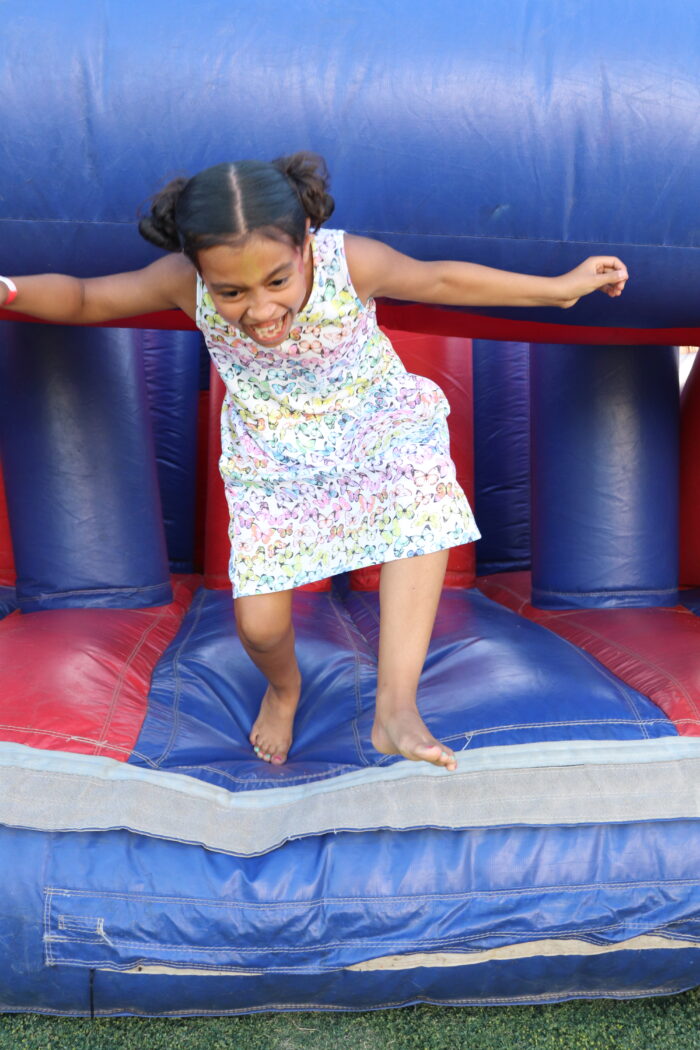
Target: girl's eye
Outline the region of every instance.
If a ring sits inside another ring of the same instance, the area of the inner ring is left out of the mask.
[[[288,277],[284,277],[278,278],[271,281],[270,284],[273,287],[279,287],[283,285],[288,281]]]

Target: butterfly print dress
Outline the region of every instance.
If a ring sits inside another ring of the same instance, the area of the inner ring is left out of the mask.
[[[360,302],[347,270],[343,231],[319,230],[312,239],[314,282],[309,299],[295,320],[288,339],[275,348],[264,348],[226,323],[216,311],[205,285],[198,276],[197,321],[226,389],[221,418],[222,455],[219,462],[230,514],[231,553],[229,571],[235,597],[284,590],[353,569],[440,550],[477,539],[479,535],[467,499],[457,482],[450,455],[446,418],[450,408],[441,389],[429,379],[408,373],[377,323],[374,301]]]

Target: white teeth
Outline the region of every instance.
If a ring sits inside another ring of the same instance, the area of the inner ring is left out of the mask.
[[[283,329],[284,322],[284,318],[272,324],[261,326],[254,326],[254,331],[264,337],[273,336]]]

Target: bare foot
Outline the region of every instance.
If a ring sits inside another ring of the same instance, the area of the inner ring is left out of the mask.
[[[380,717],[377,713],[371,735],[372,743],[376,750],[384,754],[399,754],[408,759],[416,761],[425,761],[452,771],[456,770],[457,762],[453,750],[441,743],[430,733],[415,707]]]
[[[269,685],[262,701],[258,716],[252,728],[249,738],[255,752],[262,760],[278,765],[284,763],[291,745],[293,724],[301,689],[301,679],[297,688],[284,693],[279,692]]]

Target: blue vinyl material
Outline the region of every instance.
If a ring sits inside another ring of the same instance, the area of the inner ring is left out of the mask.
[[[5,616],[17,608],[16,592],[14,587],[0,586],[0,618]]]
[[[697,615],[700,615],[700,588],[692,588],[687,590],[681,590],[679,597],[679,602]]]
[[[147,716],[129,762],[180,772],[235,791],[316,781],[371,764],[387,764],[397,760],[376,753],[370,742],[376,682],[378,627],[378,594],[351,592],[344,603],[330,593],[296,593],[294,599],[295,630],[304,688],[295,727],[295,737],[288,761],[280,767],[261,762],[253,755],[247,738],[265,688],[263,676],[251,663],[236,636],[230,595],[202,589],[198,592],[179,632],[154,671]],[[419,707],[430,729],[455,750],[547,740],[626,740],[678,735],[673,725],[652,702],[551,632],[519,617],[474,590],[443,592],[431,645],[419,689]]]
[[[108,0],[89,8],[80,0],[63,0],[59,19],[53,0],[24,0],[4,12],[0,73],[5,111],[0,169],[0,272],[68,271],[84,275],[133,269],[157,254],[135,233],[134,211],[170,177],[232,158],[269,158],[304,147],[326,154],[338,203],[337,226],[382,239],[423,258],[464,258],[513,270],[557,274],[575,265],[588,253],[621,254],[634,277],[621,300],[591,295],[571,309],[487,310],[491,314],[576,325],[651,327],[697,325],[698,227],[687,211],[697,194],[700,142],[696,133],[697,21],[688,0],[668,0],[661,19],[655,6],[620,0],[612,7],[574,0],[565,5],[499,0],[477,7],[455,0],[443,0],[440,10],[405,0],[360,1],[344,12],[342,35],[324,0],[266,0],[236,13],[223,0],[208,0],[196,19],[188,6],[157,0],[143,6]]]
[[[125,608],[159,605],[172,600],[141,356],[127,331],[8,323],[2,326],[0,364],[1,428],[5,484],[17,573],[17,601],[23,611],[85,606]]]
[[[171,572],[184,573],[193,572],[196,475],[198,392],[200,380],[200,355],[203,342],[200,333],[169,331],[136,330],[132,335],[143,354],[146,381],[153,428],[159,488]]]
[[[590,347],[542,345],[532,347],[531,366],[532,472],[532,604],[542,608],[644,606],[674,606],[678,599],[678,506],[679,396],[677,348],[670,347]]]
[[[260,857],[246,859],[120,831],[50,834],[8,829],[0,830],[0,870],[5,888],[0,927],[0,1009],[67,1013],[185,1014],[238,1012],[262,1009],[363,1009],[428,1001],[447,1003],[543,1002],[590,995],[671,994],[700,982],[700,952],[673,944],[700,937],[700,838],[696,821],[661,821],[604,826],[492,829],[447,833],[437,831],[346,833],[300,840]],[[574,945],[560,957],[503,958],[446,968],[427,958],[419,970],[349,971],[344,967],[396,954],[449,952],[464,955],[466,964],[476,952],[529,944],[544,932],[556,939],[580,939],[592,946],[621,946],[632,937],[659,935],[669,946],[586,958]],[[148,966],[171,966],[170,974],[148,974]],[[177,969],[202,969],[202,974],[177,975]],[[219,969],[236,969],[238,974],[214,976]]]
[[[476,543],[477,568],[480,575],[530,568],[530,423],[529,344],[488,340],[473,340],[475,500],[475,514],[483,537]]]

